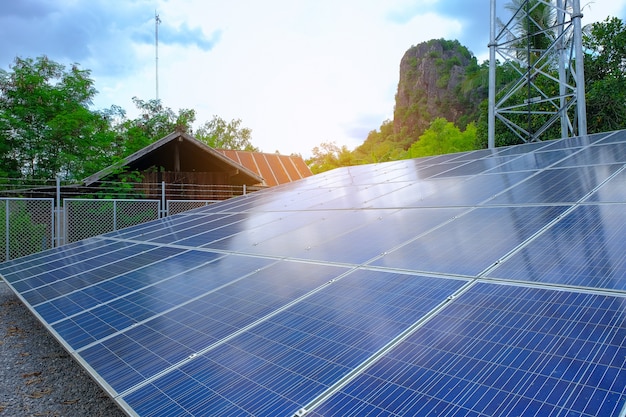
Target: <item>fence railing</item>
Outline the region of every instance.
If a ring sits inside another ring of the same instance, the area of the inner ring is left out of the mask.
[[[82,184],[69,183],[58,180],[35,180],[29,181],[18,179],[0,179],[0,197],[55,198],[63,199],[67,198],[116,199],[158,199],[162,201],[167,200],[223,200],[260,190],[267,187],[239,185],[228,185],[212,184],[208,185],[158,182],[154,183],[136,182],[101,182],[96,186],[89,186]]]
[[[145,193],[138,195],[145,198],[119,198],[130,195],[126,193],[106,193],[95,198],[93,194],[76,192],[76,186],[62,185],[58,180],[54,186],[42,183],[17,185],[5,188],[0,182],[0,256],[2,262],[87,238],[200,207],[260,189],[255,187],[235,186],[199,186],[191,185],[186,187],[182,184],[160,184],[160,192],[149,194]],[[186,196],[206,195],[214,197],[205,199],[185,199]],[[124,188],[118,184],[117,190]],[[108,198],[111,194],[118,198]],[[76,198],[79,194],[82,198]]]

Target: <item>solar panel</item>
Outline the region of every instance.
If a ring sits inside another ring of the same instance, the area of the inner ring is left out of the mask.
[[[393,415],[398,416],[626,416],[626,197],[626,131],[372,165],[347,167],[0,264],[0,273],[9,286],[55,337],[129,415],[148,416],[218,415],[297,416]]]
[[[447,307],[344,386],[329,394],[329,398],[318,405],[312,403],[312,416],[375,415],[516,416],[548,416],[565,415],[608,416],[617,415],[622,407],[626,378],[623,297],[569,291],[483,283],[476,283]]]

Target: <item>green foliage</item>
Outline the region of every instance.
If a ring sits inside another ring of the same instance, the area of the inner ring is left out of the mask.
[[[487,100],[489,65],[487,61],[479,65],[468,50],[455,41],[432,40],[428,43],[440,42],[444,51],[455,49],[464,57],[470,58],[470,64],[465,67],[465,77],[459,85],[456,97],[459,107],[466,110],[454,124],[442,119],[434,120],[429,129],[419,136],[420,140],[413,144],[414,138],[418,136],[417,123],[418,118],[429,120],[434,116],[428,113],[426,94],[410,85],[399,85],[396,101],[408,97],[411,104],[403,108],[396,107],[393,121],[384,121],[379,130],[370,132],[364,142],[352,152],[352,162],[356,164],[386,161],[390,160],[483,148],[487,147],[487,121],[488,105]],[[593,133],[626,128],[626,34],[626,27],[621,19],[609,18],[588,28],[584,34],[586,93],[588,132]],[[534,22],[520,22],[517,29],[522,36],[517,40],[521,46],[533,45],[544,48],[546,42],[551,41],[547,32],[536,33],[538,25],[544,25],[553,20],[549,10],[542,2],[530,1]],[[502,93],[508,85],[517,82],[526,69],[510,63],[503,65],[496,63],[496,89]],[[509,117],[516,123],[532,132],[542,129],[547,121],[545,115],[537,114],[530,116],[525,112]],[[496,118],[496,146],[522,144],[523,140]],[[428,58],[436,60],[443,74],[437,83],[446,84],[445,71],[458,64],[458,56],[447,61],[438,51],[430,51]],[[540,90],[556,97],[558,85],[538,77],[534,82]],[[560,126],[554,125],[541,136],[547,138],[560,138]],[[531,103],[533,110],[553,111],[547,103]],[[478,99],[481,104],[476,110],[468,111],[470,101]],[[522,104],[527,98],[526,92],[520,92],[514,99]],[[511,2],[510,8],[523,7],[523,0]],[[412,58],[411,66],[416,65],[419,58]],[[532,60],[536,58],[532,53],[525,58]],[[553,79],[558,79],[558,74],[552,72]],[[336,162],[328,167],[339,166]],[[546,67],[545,72],[553,71]],[[524,35],[532,32],[533,36]]]
[[[518,58],[523,62],[532,63],[539,59],[542,50],[547,49],[554,39],[551,31],[546,30],[554,25],[556,18],[556,8],[548,2],[544,0],[510,0],[505,6],[513,15],[519,10],[524,11],[524,14],[517,14],[518,18],[515,21],[515,25],[509,41],[513,43],[517,49]],[[526,15],[530,16],[527,20]]]
[[[195,132],[195,137],[209,146],[218,149],[225,149],[251,151],[258,151],[260,150],[251,144],[251,130],[241,126],[242,121],[238,119],[228,122],[214,114],[212,120],[206,122]]]
[[[97,93],[89,70],[82,70],[76,63],[68,69],[42,55],[35,59],[16,58],[9,71],[0,70],[0,177],[50,179],[58,175],[67,180],[80,180],[143,148],[175,131],[191,133],[196,114],[194,109],[181,109],[176,112],[162,104],[160,100],[144,100],[134,97],[133,102],[141,114],[135,119],[128,119],[124,110],[117,105],[104,110],[91,110],[89,106]],[[212,120],[202,125],[198,131],[200,138],[214,147],[247,150],[258,150],[251,143],[251,129],[241,127],[241,120],[234,120],[228,123],[215,115]]]
[[[114,136],[103,113],[91,111],[88,107],[96,93],[89,70],[81,70],[76,63],[68,70],[62,65],[42,56],[35,59],[16,59],[9,71],[0,70],[0,172],[11,177],[42,178],[52,178],[58,175],[68,179],[78,178],[90,170],[93,165],[100,165],[108,156],[105,151]]]
[[[9,219],[8,223],[10,227],[8,235],[9,255],[9,259],[13,259],[50,248],[51,244],[49,230],[48,232],[49,225],[34,222],[32,219],[27,207],[27,203],[22,201],[11,201],[9,206]],[[0,205],[0,235],[2,239],[0,243],[0,260],[6,260],[6,223],[6,204]]]
[[[143,148],[175,131],[182,132],[191,132],[191,126],[195,119],[195,110],[191,109],[180,109],[176,114],[171,108],[163,106],[160,100],[153,99],[145,101],[133,96],[132,101],[140,112],[139,118],[130,120],[124,119],[118,129],[120,133],[119,141],[120,145],[117,151],[116,157],[125,157]]]
[[[467,127],[465,131],[461,132],[459,128],[452,123],[443,118],[437,118],[418,140],[409,149],[407,155],[410,158],[422,157],[427,156],[467,151],[475,149],[476,137],[476,126],[471,122]]]
[[[335,143],[330,143],[326,142],[317,147],[312,150],[313,156],[305,161],[313,173],[315,174],[340,167],[355,165],[355,162],[352,154],[345,145],[340,147]]]
[[[99,185],[101,189],[92,195],[84,195],[85,198],[124,199],[130,199],[145,198],[145,193],[141,188],[137,188],[136,185],[143,182],[143,173],[136,171],[129,171],[127,166],[122,165],[119,161],[110,175],[116,179],[112,182],[103,182]]]
[[[586,100],[588,133],[595,133],[626,128],[626,60],[626,27],[621,19],[613,17],[601,22],[594,23],[584,37],[583,41],[586,52],[585,60]]]
[[[363,144],[356,148],[353,152],[353,158],[355,163],[360,164],[385,162],[404,158],[406,150],[412,141],[406,131],[394,132],[394,126],[393,121],[387,120],[382,123],[379,130],[370,131]]]

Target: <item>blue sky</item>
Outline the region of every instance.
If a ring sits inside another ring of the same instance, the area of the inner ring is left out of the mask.
[[[125,109],[130,117],[137,116],[131,97],[147,100],[156,96],[155,45],[155,10],[159,15],[159,97],[164,105],[173,109],[191,108],[197,111],[197,126],[217,115],[227,120],[241,119],[243,126],[252,129],[252,143],[266,152],[299,153],[308,158],[312,148],[323,142],[334,142],[352,149],[364,141],[369,131],[377,129],[384,120],[392,118],[400,59],[410,46],[435,38],[456,39],[471,50],[481,61],[486,58],[489,32],[489,0],[246,0],[219,1],[209,0],[3,0],[0,6],[0,67],[7,70],[15,57],[35,57],[43,54],[63,64],[79,63],[82,69],[90,69],[99,93],[94,103],[94,108],[105,108],[115,104]],[[581,0],[584,24],[614,16],[624,18],[626,0]],[[498,9],[508,2],[497,0]],[[504,11],[497,14],[504,19]]]

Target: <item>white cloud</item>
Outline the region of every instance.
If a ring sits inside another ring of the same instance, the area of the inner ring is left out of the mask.
[[[27,4],[0,12],[0,26],[8,30],[19,27],[20,38],[0,43],[0,55],[6,69],[15,54],[34,57],[42,53],[62,62],[79,62],[83,68],[91,69],[99,93],[95,105],[102,108],[116,103],[126,109],[131,117],[136,113],[130,100],[134,95],[145,100],[155,97],[154,13],[158,12],[161,19],[159,57],[159,95],[165,105],[173,109],[190,108],[197,110],[198,125],[216,115],[226,119],[241,119],[243,126],[252,128],[252,143],[267,152],[298,153],[308,156],[312,148],[323,142],[335,142],[353,148],[363,142],[368,131],[377,129],[384,120],[392,117],[401,59],[405,51],[413,45],[435,38],[457,39],[479,57],[486,56],[489,25],[489,1],[469,2],[465,0],[299,0],[237,1],[225,2],[213,0],[79,0],[54,3],[54,7],[45,0],[28,0]],[[626,1],[597,0],[584,5],[584,24],[612,15],[621,16]]]
[[[191,25],[199,24],[205,34],[218,29],[223,30],[220,42],[208,54],[197,49],[165,48],[160,49],[160,95],[166,105],[173,107],[191,107],[197,109],[199,121],[209,120],[214,113],[226,119],[239,118],[253,131],[253,143],[265,151],[309,154],[312,148],[322,142],[335,141],[353,148],[362,142],[366,137],[352,137],[350,132],[376,130],[384,120],[392,116],[400,60],[404,52],[413,44],[433,38],[459,36],[461,29],[459,22],[430,14],[414,17],[401,26],[387,19],[384,8],[365,5],[357,2],[343,2],[340,8],[331,2],[299,3],[274,1],[261,3],[251,1],[213,10],[204,4],[195,9]],[[176,25],[182,18],[179,3],[171,18]],[[174,3],[165,3],[160,15],[163,20],[168,19],[168,8]],[[362,126],[367,119],[372,125]]]

